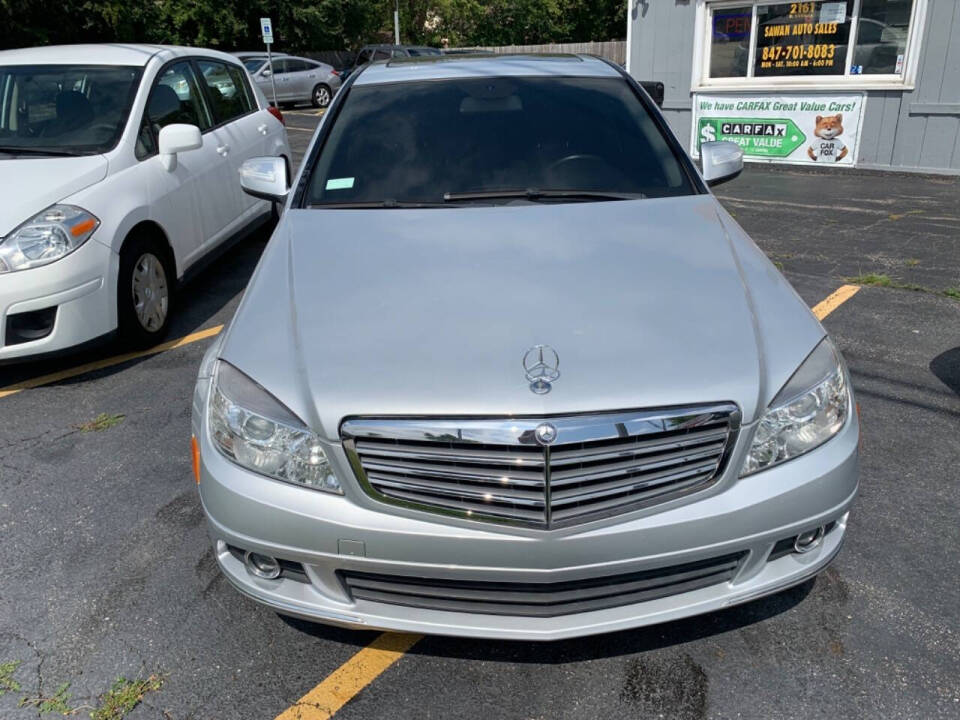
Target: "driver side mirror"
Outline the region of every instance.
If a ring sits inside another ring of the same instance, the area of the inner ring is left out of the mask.
[[[256,157],[243,162],[240,169],[240,184],[244,192],[256,198],[269,200],[282,204],[286,201],[290,188],[290,183],[286,160],[281,157]]]
[[[702,175],[708,186],[712,187],[734,179],[742,172],[744,165],[744,156],[742,148],[734,142],[726,141],[710,141],[701,143],[700,151],[702,167]]]
[[[260,72],[260,76],[265,78],[269,78],[272,74],[271,70],[267,68],[265,68]]]
[[[177,153],[198,149],[202,147],[202,137],[200,129],[196,125],[174,123],[166,126],[160,130],[158,142],[159,155],[164,168],[171,172],[177,168]]]

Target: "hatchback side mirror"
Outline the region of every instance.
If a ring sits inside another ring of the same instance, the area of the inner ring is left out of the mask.
[[[243,162],[240,169],[240,180],[241,188],[248,194],[254,197],[273,201],[281,204],[285,203],[290,187],[290,183],[286,160],[281,157],[256,157]]]
[[[726,141],[710,141],[701,143],[700,151],[702,166],[702,175],[708,186],[715,186],[734,179],[742,172],[744,164],[742,148],[734,142]]]
[[[271,76],[273,72],[269,69],[265,69],[261,71],[260,76],[266,78]]]
[[[203,143],[200,129],[196,125],[184,124],[170,124],[160,129],[158,144],[159,155],[165,169],[172,172],[177,168],[177,153],[184,152],[201,148]]]

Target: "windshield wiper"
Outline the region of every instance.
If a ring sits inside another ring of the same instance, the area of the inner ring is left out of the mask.
[[[0,152],[11,154],[22,154],[52,156],[78,156],[83,153],[61,149],[47,148],[10,146],[0,146]]]
[[[406,201],[399,201],[391,199],[376,201],[340,202],[327,203],[325,202],[309,204],[310,209],[398,209],[450,207],[444,203],[430,202]]]
[[[528,188],[526,189],[511,189],[445,193],[443,197],[446,202],[451,202],[477,200],[491,200],[517,198],[535,201],[541,199],[606,200],[624,200],[643,199],[647,197],[642,193],[626,193],[605,191],[546,189]]]

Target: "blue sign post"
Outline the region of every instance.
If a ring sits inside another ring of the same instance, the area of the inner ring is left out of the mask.
[[[275,107],[279,107],[278,105],[273,67],[272,63],[271,46],[273,42],[273,27],[270,17],[260,18],[260,22],[262,37],[267,49],[268,65],[270,75],[273,98],[273,103]]]

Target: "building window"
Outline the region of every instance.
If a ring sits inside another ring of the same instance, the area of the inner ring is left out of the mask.
[[[714,9],[711,21],[711,45],[709,73],[711,77],[746,77],[753,15],[753,5],[741,5]]]
[[[858,23],[857,38],[852,67],[859,74],[902,74],[906,53],[908,34],[913,4],[913,0],[862,0]]]
[[[694,85],[701,88],[825,87],[905,87],[910,81],[919,46],[919,28],[927,0],[813,0],[798,2],[779,0],[699,0],[698,11],[702,61],[696,63]]]

